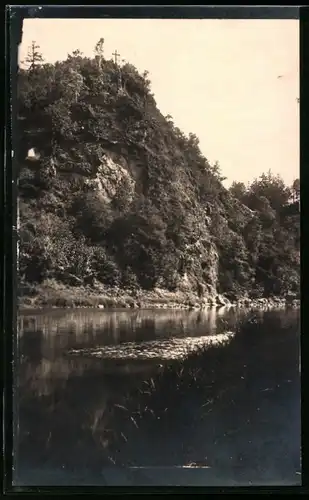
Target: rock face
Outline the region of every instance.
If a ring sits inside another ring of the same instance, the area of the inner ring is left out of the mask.
[[[182,260],[186,269],[185,273],[175,272],[175,280],[177,284],[177,289],[181,291],[195,294],[197,297],[212,300],[221,305],[227,305],[229,301],[220,296],[219,301],[216,301],[218,276],[218,266],[219,258],[218,251],[209,231],[209,227],[211,223],[211,216],[206,215],[201,218],[199,209],[197,217],[192,220],[192,225],[198,225],[200,236],[192,239],[191,242],[186,244],[182,254]],[[141,187],[142,170],[145,169],[141,162],[113,153],[106,152],[103,157],[94,177],[85,179],[85,184],[101,197],[104,202],[109,204],[120,196],[124,196],[127,207],[133,202],[136,193]],[[211,214],[212,210],[208,203],[208,208],[205,213]],[[160,285],[160,278],[157,283]]]
[[[125,190],[125,194],[128,202],[133,201],[135,190],[135,181],[127,170],[121,164],[114,161],[110,156],[106,155],[102,160],[102,164],[98,167],[96,175],[94,179],[86,179],[85,182],[88,186],[92,187],[102,197],[105,202],[110,203],[121,190]]]
[[[210,239],[202,238],[189,245],[187,245],[184,257],[189,264],[189,271],[185,272],[182,276],[180,275],[178,279],[178,288],[183,291],[192,291],[196,293],[201,297],[216,296],[218,275],[218,255],[217,250],[213,242]],[[198,281],[197,276],[201,276],[204,281]]]
[[[226,306],[230,305],[230,301],[222,295],[218,294],[220,295],[217,295],[216,299],[216,303],[221,306]]]

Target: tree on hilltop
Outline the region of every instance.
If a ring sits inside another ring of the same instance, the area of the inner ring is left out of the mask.
[[[32,41],[31,45],[28,50],[27,56],[25,60],[26,63],[29,64],[28,70],[31,71],[44,62],[44,60],[42,54],[39,49],[41,49],[40,48],[39,44],[38,46],[35,41]]]

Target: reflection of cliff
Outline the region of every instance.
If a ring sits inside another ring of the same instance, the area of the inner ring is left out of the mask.
[[[67,381],[70,375],[80,376],[89,369],[106,373],[110,373],[116,370],[120,373],[133,373],[143,372],[147,369],[144,363],[117,366],[93,359],[71,359],[64,354],[72,349],[89,350],[98,346],[126,344],[130,342],[148,342],[155,341],[160,343],[160,338],[163,342],[169,338],[200,337],[235,328],[238,316],[235,310],[223,308],[219,309],[214,308],[209,310],[188,312],[171,310],[153,311],[99,311],[79,310],[75,311],[55,310],[45,314],[27,314],[19,316],[18,321],[20,364],[20,385],[34,391],[38,396],[50,394],[55,386],[59,386]]]
[[[104,345],[116,346],[130,342],[147,343],[154,341],[158,344],[158,349],[164,359],[164,347],[167,339],[172,337],[176,339],[212,335],[217,331],[227,330],[226,320],[231,330],[235,325],[238,317],[235,311],[223,308],[219,310],[213,309],[193,312],[168,310],[156,311],[91,311],[87,310],[67,311],[52,311],[48,314],[27,314],[19,316],[18,321],[20,363],[19,370],[19,385],[24,393],[34,393],[37,397],[46,396],[53,393],[57,388],[64,387],[71,376],[78,377],[89,371],[96,373],[126,375],[141,374],[153,369],[153,362],[137,361],[128,363],[125,359],[118,363],[97,359],[87,359],[83,356],[71,358],[66,354],[72,349],[80,349],[81,353],[97,346]],[[162,338],[162,346],[159,345]],[[187,349],[185,344],[183,350]]]
[[[59,357],[54,360],[50,360],[43,357],[37,365],[32,364],[26,357],[20,364],[19,386],[24,393],[33,393],[38,397],[50,395],[56,388],[64,387],[70,376],[73,375],[78,377],[83,375],[87,370],[92,369],[94,364],[87,360],[68,360],[62,357]]]
[[[192,312],[171,310],[153,311],[147,310],[129,311],[104,311],[78,310],[73,312],[67,311],[57,311],[46,314],[31,315],[27,314],[19,316],[19,331],[21,336],[30,331],[41,330],[44,338],[59,336],[56,344],[64,348],[74,336],[74,341],[84,343],[95,339],[103,333],[109,342],[114,343],[121,341],[136,340],[137,333],[142,333],[142,337],[151,338],[151,335],[157,336],[186,335],[196,335],[214,333],[218,325],[218,320],[224,316],[235,324],[237,317],[235,310],[223,308],[219,309],[213,309]]]

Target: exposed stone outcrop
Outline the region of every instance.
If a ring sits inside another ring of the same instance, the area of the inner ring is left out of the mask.
[[[102,160],[101,164],[98,168],[95,178],[87,179],[86,178],[85,183],[90,186],[100,194],[108,204],[119,193],[121,189],[125,189],[126,193],[126,197],[128,201],[133,200],[135,189],[135,181],[126,168],[124,168],[121,164],[114,161],[111,157],[106,155]]]

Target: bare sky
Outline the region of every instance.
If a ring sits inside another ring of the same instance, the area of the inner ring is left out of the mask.
[[[218,161],[229,185],[234,179],[247,182],[269,169],[280,174],[287,183],[291,183],[299,174],[299,105],[296,100],[299,95],[299,22],[295,20],[199,20],[127,19],[120,20],[76,19],[26,19],[24,23],[20,59],[24,59],[29,45],[33,39],[40,45],[44,58],[48,63],[66,58],[67,54],[78,48],[87,56],[91,56],[96,42],[103,36],[105,40],[105,58],[111,58],[115,48],[121,54],[121,58],[133,64],[141,71],[148,70],[157,104],[161,112],[172,116],[176,125],[186,133],[193,132],[199,137],[201,150],[211,163]]]

